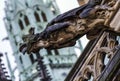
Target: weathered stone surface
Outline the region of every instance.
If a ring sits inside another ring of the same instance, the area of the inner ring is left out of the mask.
[[[112,28],[115,28],[115,31],[120,31],[120,21],[119,23],[120,19],[120,8],[111,22],[110,25]]]

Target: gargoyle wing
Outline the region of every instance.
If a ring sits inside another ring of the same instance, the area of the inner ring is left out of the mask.
[[[89,15],[90,10],[96,5],[100,4],[102,0],[89,0],[89,2],[88,3],[74,9],[73,9],[69,11],[59,15],[55,18],[53,20],[51,20],[51,22],[48,23],[47,27],[54,24],[54,23],[56,23],[56,22],[61,22],[61,21],[68,20],[68,19],[75,18],[75,17],[79,17],[80,14],[82,13],[82,16],[83,14]],[[90,9],[89,8],[90,8]],[[86,11],[87,10],[87,11]],[[83,11],[84,11],[84,12]],[[83,13],[82,12],[83,12]],[[86,13],[87,12],[87,13]],[[82,18],[83,18],[83,17]]]
[[[77,14],[82,11],[84,10],[84,8],[88,5],[86,4],[81,6],[77,8],[76,8],[64,13],[59,15],[55,18],[52,20],[50,20],[52,21],[48,23],[47,27],[54,24],[54,23],[64,21],[62,20],[67,20],[74,17],[74,18],[78,16],[75,14]]]

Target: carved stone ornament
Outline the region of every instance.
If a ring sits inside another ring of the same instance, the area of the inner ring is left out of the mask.
[[[99,78],[102,72],[106,66],[104,60],[105,62],[105,58],[108,58],[109,60],[110,61],[113,57],[117,49],[118,45],[118,41],[116,40],[116,36],[112,35],[109,34],[111,33],[104,32],[101,37],[100,37],[98,41],[92,50],[89,55],[80,69],[77,73],[74,79],[75,80],[70,80],[73,81],[84,81],[84,80],[86,81],[90,79],[92,76],[93,78],[93,80],[91,81],[98,81]]]
[[[59,15],[50,22],[48,24],[44,31],[40,33],[34,34],[26,35],[26,37],[24,37],[24,40],[27,39],[27,41],[23,41],[25,42],[20,46],[20,51],[25,53],[26,51],[28,54],[32,52],[37,52],[41,49],[43,48],[48,49],[56,49],[73,46],[75,45],[77,40],[81,37],[86,34],[88,39],[90,39],[91,40],[96,38],[96,36],[98,36],[100,31],[105,29],[114,31],[114,28],[109,27],[109,24],[112,18],[115,14],[119,7],[120,3],[120,1],[118,0],[88,0],[90,1],[86,4],[82,6],[69,11],[65,13]],[[115,31],[118,32],[120,31]]]

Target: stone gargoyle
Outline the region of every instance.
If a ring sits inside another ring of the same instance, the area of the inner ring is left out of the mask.
[[[50,22],[48,23],[46,28],[40,33],[38,33],[34,34],[34,30],[31,30],[32,34],[27,35],[23,38],[26,39],[22,45],[21,43],[20,50],[20,51],[24,53],[27,52],[29,54],[33,52],[33,53],[37,52],[41,49],[43,48],[48,49],[58,49],[60,48],[73,46],[75,45],[77,40],[81,37],[86,34],[88,39],[92,40],[92,39],[96,38],[96,37],[102,29],[107,28],[105,29],[110,29],[110,28],[106,26],[105,28],[104,23],[108,15],[105,14],[113,11],[112,7],[114,6],[115,2],[112,0],[108,1],[110,0],[88,0],[90,1],[86,4],[82,6],[69,11],[59,15]]]

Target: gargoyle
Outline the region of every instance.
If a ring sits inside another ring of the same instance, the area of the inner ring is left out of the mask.
[[[65,47],[73,46],[75,45],[77,40],[81,37],[86,34],[89,39],[91,39],[95,38],[95,37],[103,27],[100,27],[104,25],[105,20],[106,16],[105,15],[103,16],[100,15],[101,13],[99,12],[107,11],[111,10],[110,9],[109,5],[100,5],[102,1],[103,0],[88,0],[90,1],[86,4],[82,6],[69,11],[60,15],[55,18],[50,22],[49,22],[47,26],[43,32],[37,34],[31,35],[32,38],[26,42],[26,41],[24,41],[25,43],[20,46],[20,51],[25,53],[26,51],[28,54],[32,52],[37,52],[41,49],[43,48],[48,49],[57,49]],[[30,37],[29,34],[28,37]],[[98,14],[99,13],[100,13],[99,15]]]

